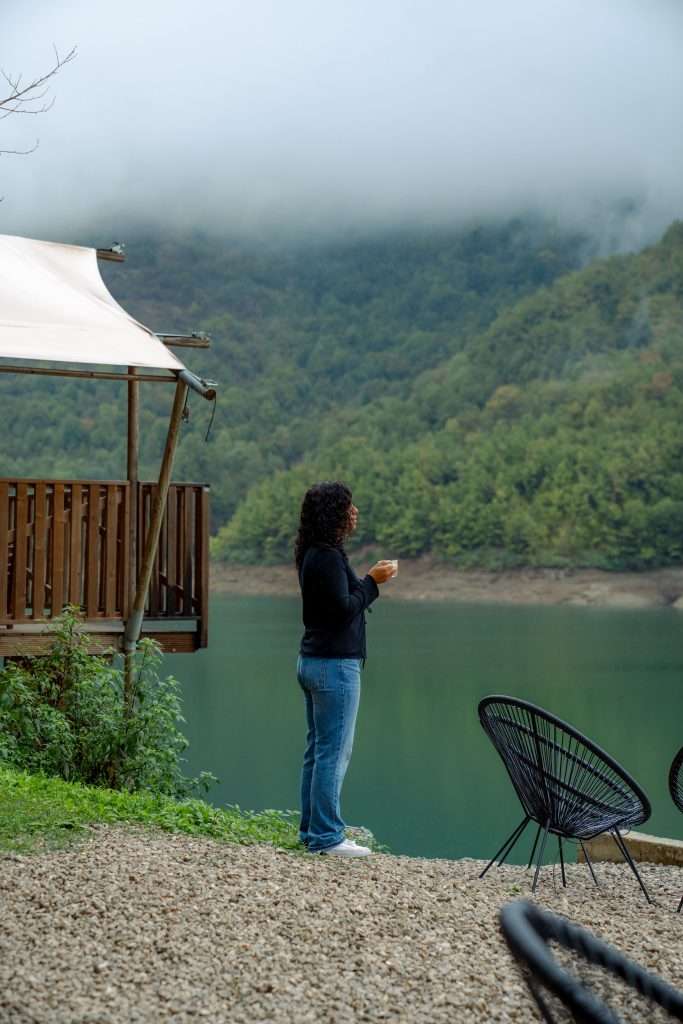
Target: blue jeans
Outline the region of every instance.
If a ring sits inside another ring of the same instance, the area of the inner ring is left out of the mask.
[[[297,679],[304,692],[308,731],[301,780],[301,818],[299,836],[311,852],[318,852],[343,841],[345,824],[340,815],[340,797],[342,785],[351,755],[357,713],[360,697],[360,659],[315,658],[299,656],[297,663]]]

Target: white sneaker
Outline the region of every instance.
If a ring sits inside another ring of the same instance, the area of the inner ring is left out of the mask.
[[[372,851],[366,847],[358,845],[352,841],[346,839],[339,843],[339,844],[326,848],[319,852],[323,854],[346,857],[361,857],[370,855]]]

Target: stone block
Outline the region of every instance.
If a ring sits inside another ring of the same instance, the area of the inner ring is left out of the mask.
[[[666,865],[678,865],[683,867],[683,840],[653,836],[635,831],[623,836],[626,845],[634,861]],[[585,843],[591,861],[606,861],[623,863],[623,858],[611,835],[605,834]],[[578,862],[584,862],[583,851],[578,846]]]

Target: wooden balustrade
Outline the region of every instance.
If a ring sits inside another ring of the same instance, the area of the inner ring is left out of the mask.
[[[152,618],[178,618],[197,617],[202,620],[200,646],[206,646],[206,625],[208,618],[209,517],[208,488],[202,485],[170,484],[164,516],[144,614]],[[145,537],[150,523],[152,502],[157,488],[156,484],[140,483],[139,488],[138,511],[138,536]],[[138,545],[138,571],[142,551]]]
[[[126,621],[130,597],[129,558],[131,501],[129,482],[115,481],[0,480],[0,626],[20,628],[21,624],[45,622],[57,616],[68,602],[82,608],[87,624],[103,620]],[[196,646],[205,646],[208,605],[208,489],[203,485],[173,484],[170,488],[145,614],[149,619],[191,619],[196,626]],[[156,485],[139,483],[137,507],[137,556],[140,561]]]

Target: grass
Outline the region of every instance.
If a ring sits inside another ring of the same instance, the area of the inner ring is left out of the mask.
[[[138,824],[168,831],[241,844],[265,843],[292,850],[301,849],[298,839],[296,812],[269,810],[258,812],[243,811],[237,805],[218,809],[199,799],[178,801],[148,793],[130,793],[66,782],[61,779],[30,774],[0,765],[0,851],[27,853],[63,846],[86,833],[88,825],[95,823],[119,824]]]

